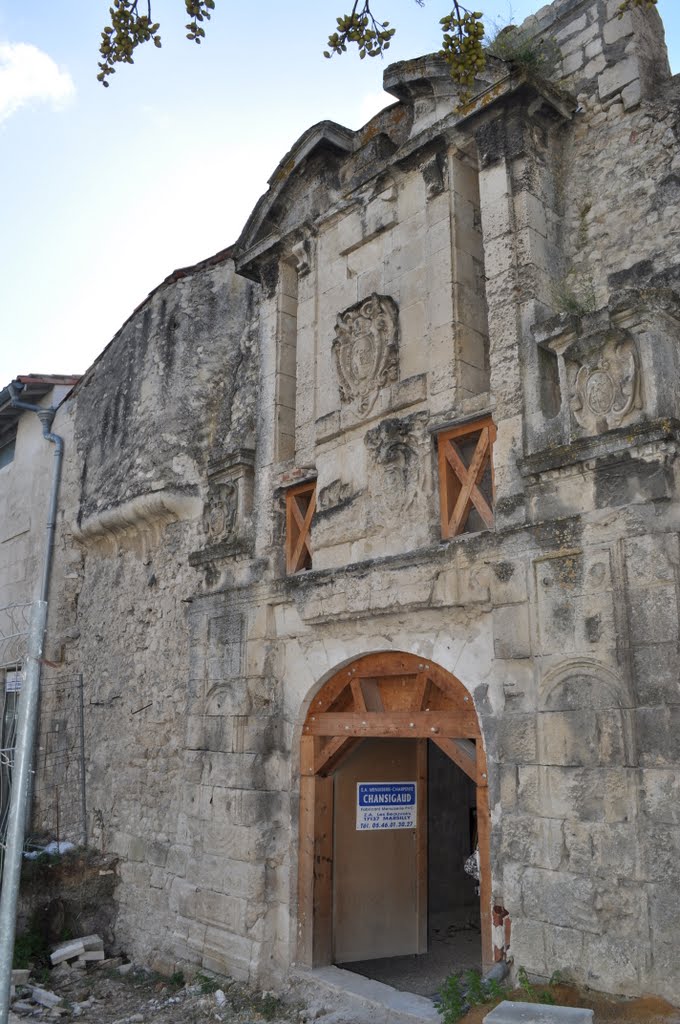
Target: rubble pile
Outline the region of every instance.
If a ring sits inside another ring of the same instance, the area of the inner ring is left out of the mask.
[[[189,984],[179,972],[170,979],[162,978],[154,972],[126,961],[122,956],[106,957],[102,939],[96,935],[88,935],[60,944],[50,953],[51,968],[13,970],[12,1001],[8,1024],[28,1024],[35,1021],[76,1021],[80,1024],[222,1024],[260,1024],[263,1020],[275,1024],[288,1024],[301,1017],[270,996],[254,994],[231,979],[214,979],[198,973]]]

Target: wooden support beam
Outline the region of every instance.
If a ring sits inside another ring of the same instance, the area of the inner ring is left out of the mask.
[[[416,869],[417,927],[417,953],[424,954],[428,952],[428,806],[427,802],[428,790],[428,745],[426,740],[419,740],[417,750],[417,794]]]
[[[342,671],[324,686],[313,700],[309,710],[308,716],[327,711],[349,685],[350,686],[352,677],[349,671]]]
[[[360,684],[364,699],[365,709],[371,712],[382,712],[385,710],[377,679],[365,678],[367,679],[361,679]]]
[[[426,710],[428,706],[428,702],[433,684],[432,680],[427,673],[423,672],[418,674],[416,681],[413,706],[415,710]]]
[[[438,736],[453,738],[475,738],[479,736],[478,722],[474,709],[462,711],[439,711],[373,712],[364,714],[355,712],[330,712],[310,715],[303,729],[304,735],[331,736],[388,737],[423,738],[434,739]]]
[[[334,737],[321,748],[316,757],[314,767],[315,773],[319,775],[326,775],[337,768],[342,760],[351,752],[360,741],[353,737],[341,736],[339,737]]]
[[[361,682],[358,678],[353,677],[350,683],[354,704],[354,710],[361,712],[365,712],[367,708]]]
[[[333,778],[316,778],[315,794],[314,893],[314,916],[312,966],[323,966],[332,962],[332,914],[333,856],[334,782]]]
[[[490,833],[491,829],[488,793],[488,786],[477,786],[477,817],[478,843],[480,862],[480,908],[483,970],[487,972],[494,964],[494,959],[492,933],[492,894],[490,852]]]
[[[432,737],[433,742],[470,778],[478,785],[479,782],[474,744],[464,739],[452,739],[448,737]]]

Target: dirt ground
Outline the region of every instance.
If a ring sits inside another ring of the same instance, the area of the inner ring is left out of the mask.
[[[31,978],[30,986],[19,991],[10,1016],[11,1024],[28,1024],[35,1021],[76,1021],[80,1024],[218,1024],[303,1024],[313,1016],[304,1006],[287,1004],[270,993],[260,994],[248,991],[245,987],[227,979],[215,980],[198,974],[190,985],[179,976],[170,981],[141,968],[129,968],[127,974],[121,975],[116,968],[100,968],[92,966],[84,970],[61,965],[39,979]],[[680,1009],[658,998],[646,997],[629,1000],[613,997],[559,983],[549,988],[556,1004],[593,1008],[595,1024],[680,1024]],[[49,1009],[30,1003],[30,988],[36,984],[62,998],[59,1006]],[[472,1009],[462,1020],[462,1024],[480,1024],[496,1003],[490,1002]],[[507,999],[526,1001],[527,993],[519,988],[504,994]],[[338,1024],[339,1014],[332,1013],[334,1024]],[[321,1016],[316,1024],[324,1024]]]
[[[598,993],[591,990],[578,989],[569,985],[560,984],[550,986],[550,992],[556,1004],[567,1006],[576,1006],[594,1010],[594,1024],[680,1024],[680,1009],[657,997],[643,997],[630,1000]],[[481,1024],[484,1018],[498,1001],[472,1008],[461,1020],[461,1024]],[[518,988],[504,994],[504,998],[515,1001],[526,1001],[527,997],[525,992]]]

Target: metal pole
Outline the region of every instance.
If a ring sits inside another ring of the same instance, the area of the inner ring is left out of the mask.
[[[47,616],[47,601],[38,601],[34,606],[29,633],[26,677],[20,697],[7,836],[5,860],[0,897],[0,1024],[7,1024],[8,1019],[17,907],[27,812],[27,797],[30,781],[32,755],[38,719],[40,670]]]
[[[80,743],[80,765],[81,799],[82,845],[86,847],[88,842],[87,823],[86,792],[85,767],[85,742],[84,719],[84,693],[83,676],[81,672],[79,675],[79,689]]]

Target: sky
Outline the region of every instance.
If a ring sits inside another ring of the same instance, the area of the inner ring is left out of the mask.
[[[96,81],[99,35],[107,20],[109,0],[0,0],[0,388],[22,373],[81,373],[89,366],[136,306],[172,271],[204,259],[235,241],[276,165],[304,130],[324,118],[357,129],[393,98],[382,92],[382,71],[391,62],[439,49],[438,20],[447,12],[446,1],[373,0],[373,6],[398,29],[387,58],[359,60],[353,52],[326,61],[321,53],[337,16],[351,6],[344,0],[258,0],[237,4],[219,0],[202,46],[186,41],[182,0],[154,0],[153,15],[161,24],[162,50],[149,47],[114,75],[107,90]],[[517,23],[543,5],[537,0],[482,0],[486,24]],[[680,71],[680,2],[659,0],[674,72]]]

